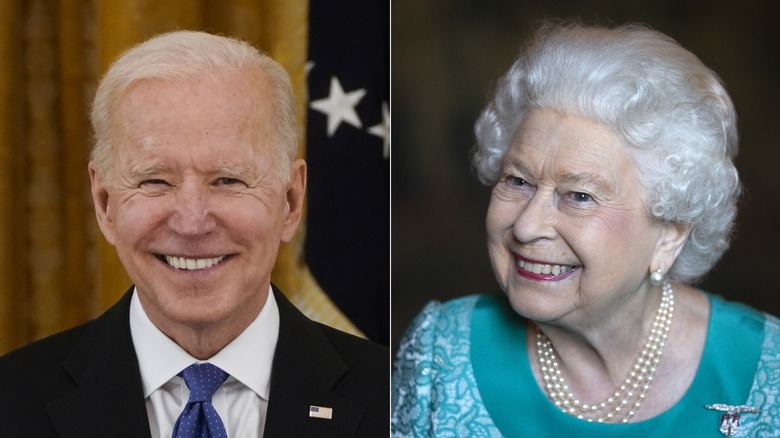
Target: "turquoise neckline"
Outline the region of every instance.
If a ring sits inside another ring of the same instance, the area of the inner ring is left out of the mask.
[[[627,433],[663,436],[670,432],[682,437],[686,432],[701,438],[713,431],[712,437],[721,436],[717,429],[720,413],[704,409],[704,404],[721,403],[740,405],[746,402],[751,388],[763,338],[763,318],[756,318],[756,312],[741,306],[724,302],[721,298],[709,295],[711,307],[708,333],[702,360],[694,380],[684,396],[674,407],[659,416],[640,422],[625,424],[602,424],[585,422],[563,413],[549,401],[533,377],[525,342],[527,321],[515,313],[504,296],[483,296],[476,302],[471,321],[471,360],[478,389],[486,408],[495,424],[505,436],[549,436],[552,429],[562,436],[571,433],[587,433],[605,437],[624,437]],[[735,336],[735,328],[739,331],[740,336]]]

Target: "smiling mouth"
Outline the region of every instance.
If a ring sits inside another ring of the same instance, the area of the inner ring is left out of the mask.
[[[517,258],[517,267],[525,271],[535,274],[558,276],[573,271],[577,267],[570,265],[559,265],[553,264],[535,263]]]
[[[176,269],[194,271],[206,269],[210,268],[218,264],[224,260],[227,256],[223,256],[208,258],[190,258],[165,255],[161,257],[168,265]]]

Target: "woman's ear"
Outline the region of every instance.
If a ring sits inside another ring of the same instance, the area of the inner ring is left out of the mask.
[[[654,272],[660,269],[666,273],[675,262],[690,234],[690,227],[679,224],[664,224],[653,259],[649,271]]]

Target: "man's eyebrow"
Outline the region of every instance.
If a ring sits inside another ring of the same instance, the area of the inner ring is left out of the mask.
[[[246,166],[224,166],[217,169],[214,173],[221,176],[228,177],[234,177],[236,178],[240,177],[244,177],[250,174],[250,169]]]
[[[130,176],[138,178],[139,177],[147,177],[160,174],[166,171],[167,167],[161,164],[155,164],[157,165],[139,166],[133,167],[130,172]]]

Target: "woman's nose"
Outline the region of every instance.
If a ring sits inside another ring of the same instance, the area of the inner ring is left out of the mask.
[[[520,209],[513,225],[513,232],[516,239],[521,242],[528,243],[541,239],[554,239],[557,235],[556,224],[557,226],[559,212],[557,208],[554,192],[545,192],[537,190],[524,206]]]

